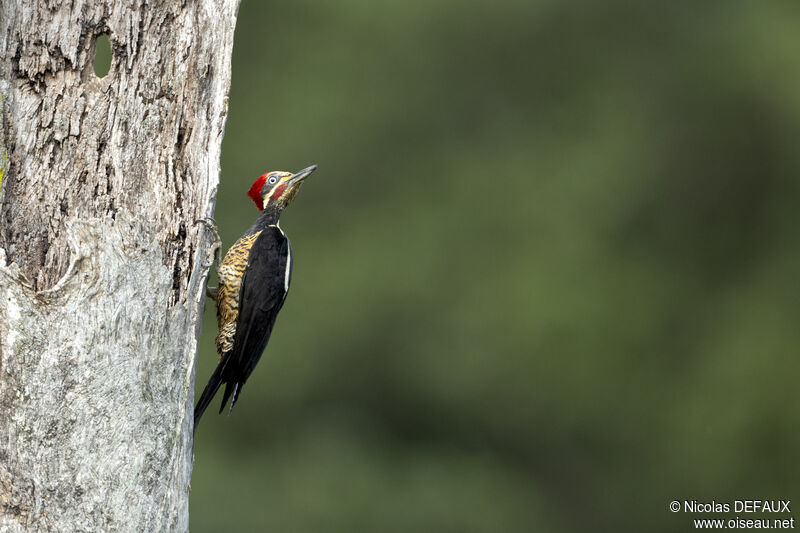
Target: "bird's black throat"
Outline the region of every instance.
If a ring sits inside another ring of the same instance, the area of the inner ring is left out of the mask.
[[[278,224],[280,215],[282,210],[278,208],[278,206],[272,204],[266,206],[257,219],[245,233],[247,235],[263,230],[270,226],[274,226]]]

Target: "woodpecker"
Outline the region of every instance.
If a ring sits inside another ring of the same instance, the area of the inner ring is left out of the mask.
[[[219,413],[223,411],[229,399],[233,408],[244,385],[265,350],[277,316],[283,304],[289,289],[293,261],[290,241],[278,224],[282,212],[292,201],[303,182],[318,166],[313,165],[295,173],[279,171],[263,174],[254,182],[248,193],[261,213],[255,222],[231,247],[218,267],[219,287],[209,289],[209,296],[216,301],[218,326],[216,341],[219,362],[201,395],[194,412],[195,429],[202,415],[223,383],[225,388]]]

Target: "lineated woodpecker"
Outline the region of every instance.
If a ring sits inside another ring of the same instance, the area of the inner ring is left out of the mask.
[[[219,287],[209,289],[209,296],[216,300],[217,308],[218,332],[216,339],[219,362],[195,407],[194,424],[196,429],[200,418],[221,385],[225,384],[220,414],[231,397],[231,410],[235,404],[243,386],[254,369],[266,347],[277,316],[287,295],[291,279],[292,257],[290,241],[279,226],[279,218],[283,210],[291,203],[302,183],[317,167],[313,165],[296,173],[278,171],[264,174],[254,182],[248,193],[261,213],[255,222],[230,248],[218,268]]]

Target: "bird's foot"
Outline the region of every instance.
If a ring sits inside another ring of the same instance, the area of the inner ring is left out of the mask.
[[[207,287],[206,290],[206,295],[210,298],[216,301],[217,299],[219,287]]]
[[[218,232],[217,225],[213,218],[207,217],[195,220],[195,224],[202,223],[212,232],[213,241],[206,258],[206,262],[202,263],[204,268],[208,268],[215,264],[218,270],[220,265],[221,255],[221,246],[222,242]]]

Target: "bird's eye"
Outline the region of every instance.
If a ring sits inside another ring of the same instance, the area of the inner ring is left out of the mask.
[[[272,176],[268,179],[268,183],[270,184],[274,184],[277,182],[277,178],[276,176]]]

